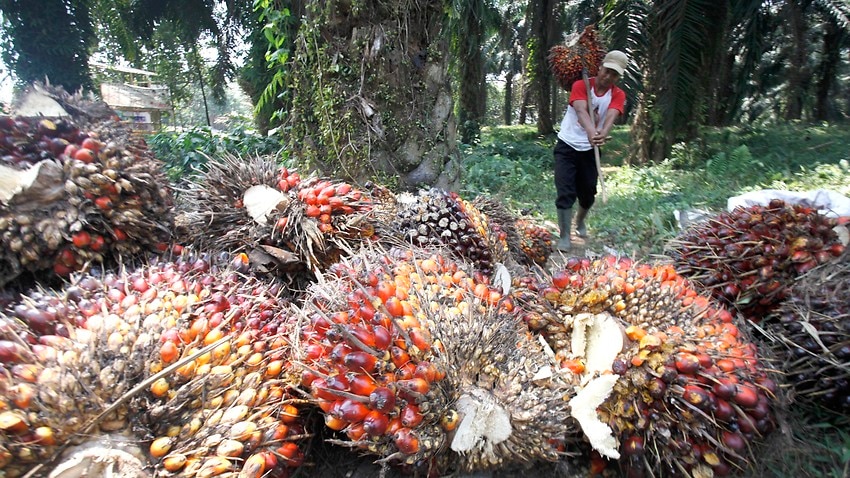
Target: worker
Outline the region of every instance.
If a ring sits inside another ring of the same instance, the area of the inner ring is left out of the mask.
[[[593,149],[604,145],[617,118],[624,112],[625,92],[616,85],[627,69],[628,57],[623,51],[613,50],[606,54],[596,76],[588,80],[593,94],[589,95],[583,78],[574,82],[570,91],[569,104],[561,125],[554,151],[554,174],[557,197],[556,204],[560,235],[555,249],[566,252],[571,249],[571,230],[574,204],[578,200],[578,209],[576,217],[576,232],[581,237],[587,237],[586,217],[595,200],[598,172]],[[588,108],[588,95],[590,100],[594,121]]]

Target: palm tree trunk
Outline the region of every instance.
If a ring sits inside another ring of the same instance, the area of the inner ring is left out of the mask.
[[[803,10],[797,1],[786,1],[783,9],[783,13],[787,25],[790,31],[790,40],[788,44],[787,87],[786,99],[783,117],[787,120],[802,119],[803,99],[805,94],[807,73],[805,69],[807,52],[805,42],[806,28],[807,28]]]
[[[823,50],[816,87],[816,100],[814,110],[814,118],[819,121],[827,121],[832,119],[831,108],[833,103],[830,101],[831,93],[837,74],[837,70],[840,63],[841,47],[841,39],[843,34],[838,26],[833,19],[828,19],[825,26],[825,30],[823,40]]]
[[[531,26],[531,48],[528,68],[531,74],[531,82],[529,86],[534,96],[537,109],[537,129],[539,134],[550,134],[554,129],[551,108],[551,88],[552,78],[548,66],[546,57],[549,49],[554,44],[554,29],[557,23],[554,19],[556,0],[529,0],[529,19]]]

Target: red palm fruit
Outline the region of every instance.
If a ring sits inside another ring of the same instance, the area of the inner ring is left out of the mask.
[[[387,430],[390,421],[387,414],[377,410],[371,410],[364,418],[362,423],[364,431],[371,436],[376,437],[382,436]]]
[[[330,359],[335,363],[342,363],[347,355],[353,351],[352,347],[346,343],[340,342],[334,346],[329,355]]]
[[[354,423],[362,421],[363,419],[369,411],[368,407],[364,404],[358,401],[350,399],[344,399],[342,402],[337,411],[340,417],[350,423]]]
[[[349,424],[341,416],[335,415],[332,413],[327,413],[324,417],[325,425],[329,428],[336,431],[340,431],[344,429]]]
[[[421,424],[424,418],[417,405],[409,403],[401,410],[400,416],[403,427],[414,428]]]
[[[364,344],[370,348],[374,348],[376,344],[375,336],[373,332],[364,327],[355,325],[349,327],[348,331]]]
[[[687,402],[701,409],[705,409],[706,407],[710,406],[711,398],[708,392],[699,386],[693,385],[686,385],[683,394],[683,399]]]
[[[374,343],[374,347],[378,350],[383,351],[387,350],[392,342],[392,337],[388,329],[381,325],[373,326]]]
[[[409,354],[404,350],[397,346],[391,346],[389,351],[392,363],[394,364],[396,368],[399,368],[410,362],[411,359]]]
[[[737,392],[737,385],[727,379],[723,378],[719,378],[717,382],[713,385],[712,390],[717,397],[726,400],[728,400],[735,396]]]
[[[415,377],[413,378],[404,380],[400,380],[396,382],[397,387],[402,391],[411,391],[422,395],[427,394],[430,389],[430,386],[428,381],[422,378]]]
[[[743,436],[739,433],[730,431],[723,431],[721,440],[724,445],[732,450],[737,453],[745,451],[747,446],[746,441]]]
[[[395,297],[396,293],[396,288],[394,282],[388,280],[384,280],[379,282],[376,287],[375,294],[385,304],[391,297]]]
[[[397,369],[395,373],[395,377],[396,381],[400,381],[412,379],[414,375],[413,374],[415,370],[415,364],[412,362],[407,362],[402,366]]]
[[[676,355],[675,366],[678,372],[684,374],[694,374],[700,369],[700,363],[698,358],[694,355],[686,352],[683,352]]]
[[[401,300],[394,295],[390,297],[384,302],[384,306],[389,314],[395,317],[402,317],[404,314],[404,307]]]
[[[416,433],[408,428],[401,428],[395,432],[393,436],[394,442],[399,451],[405,454],[412,455],[418,452],[420,447],[419,439]]]
[[[725,423],[729,423],[735,415],[735,411],[731,404],[726,400],[719,398],[715,400],[714,417],[718,420]]]
[[[570,280],[570,276],[564,271],[557,271],[552,277],[552,282],[554,286],[560,289],[566,288],[569,284]]]
[[[369,374],[353,374],[349,376],[349,391],[354,394],[367,397],[378,387],[374,380]]]
[[[396,402],[396,397],[392,390],[386,387],[377,387],[369,396],[369,407],[375,410],[388,413],[394,409]]]
[[[409,335],[414,345],[420,350],[424,351],[429,349],[431,344],[431,339],[430,334],[427,329],[421,328],[415,328],[409,331]]]
[[[351,371],[356,372],[371,373],[375,371],[378,360],[375,356],[369,353],[357,350],[344,355],[344,365]]]
[[[437,374],[438,374],[436,366],[429,362],[421,362],[416,365],[414,373],[414,377],[421,378],[430,383],[436,381]]]
[[[754,387],[746,385],[739,385],[737,391],[732,401],[741,406],[747,408],[751,408],[756,406],[759,399],[759,395],[757,391]]]
[[[304,457],[302,452],[295,442],[284,442],[276,451],[288,466],[293,467],[299,467],[303,462]]]

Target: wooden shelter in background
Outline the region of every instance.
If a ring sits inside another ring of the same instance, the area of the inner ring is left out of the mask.
[[[169,99],[169,91],[166,86],[155,84],[152,80],[156,73],[129,67],[108,65],[90,61],[91,66],[117,73],[125,82],[105,81],[101,83],[100,88],[103,101],[113,109],[121,118],[129,123],[133,131],[140,133],[149,133],[158,131],[162,125],[162,113],[171,110]]]

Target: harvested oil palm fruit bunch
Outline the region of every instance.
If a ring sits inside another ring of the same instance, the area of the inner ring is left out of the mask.
[[[318,271],[337,261],[341,254],[350,252],[360,242],[374,236],[374,221],[387,221],[381,214],[381,207],[373,202],[370,195],[344,182],[318,178],[301,178],[299,174],[277,164],[273,157],[243,158],[231,155],[222,155],[209,160],[206,172],[181,196],[183,213],[180,222],[194,242],[213,249],[235,252],[242,251],[273,261],[286,272],[302,270]]]
[[[457,194],[435,188],[427,190],[421,190],[414,194],[405,193],[398,196],[398,208],[395,223],[404,240],[416,247],[444,248],[459,259],[471,262],[479,270],[486,274],[491,273],[495,261],[493,249],[498,249],[500,257],[504,256],[506,247],[504,239],[497,237],[489,238],[486,216],[469,203],[461,199]]]
[[[545,265],[551,255],[552,249],[552,234],[543,227],[536,224],[530,219],[520,217],[510,211],[507,206],[494,198],[478,195],[472,203],[489,218],[490,230],[505,241],[510,257],[518,263],[524,265]]]
[[[526,309],[525,322],[547,339],[563,369],[569,370],[579,391],[570,401],[572,416],[577,419],[592,446],[602,455],[616,460],[632,476],[725,476],[736,469],[747,468],[753,446],[774,428],[772,408],[775,386],[756,357],[756,346],[742,338],[729,312],[698,293],[669,266],[649,266],[609,257],[584,266],[577,259],[567,263],[568,267],[536,285],[533,279],[517,280],[514,295],[520,307]]]
[[[596,75],[606,53],[606,49],[601,43],[594,26],[586,26],[580,34],[570,36],[565,43],[553,46],[550,50],[548,56],[549,67],[558,83],[563,88],[570,91],[574,82],[582,78],[582,72],[585,68],[589,76]]]
[[[325,413],[325,424],[345,437],[335,442],[378,456],[380,462],[411,465],[438,473],[490,469],[537,460],[556,461],[568,431],[565,396],[570,390],[551,373],[553,364],[515,315],[512,300],[473,276],[470,266],[462,266],[438,254],[395,249],[388,252],[364,251],[331,268],[325,280],[315,285],[303,313],[301,336],[302,385]]]
[[[781,358],[782,368],[798,399],[818,404],[843,413],[850,412],[850,252],[845,251],[838,260],[821,265],[804,275],[793,283],[788,297],[762,325],[763,329]]]
[[[758,322],[784,300],[794,279],[821,264],[832,260],[844,251],[846,244],[841,243],[835,229],[839,225],[837,220],[821,214],[812,207],[788,204],[780,200],[773,200],[766,206],[758,205],[736,209],[690,227],[668,246],[678,272],[700,286],[706,288],[715,297],[737,309],[748,319]]]
[[[527,264],[533,263],[542,266],[547,263],[553,250],[553,237],[551,232],[544,227],[526,219],[521,219],[517,221],[515,226],[521,237],[520,247]]]
[[[133,139],[122,125],[111,118],[84,118],[85,124],[77,123],[75,118],[48,119],[2,116],[0,120],[0,208],[0,288],[27,271],[37,274],[52,273],[65,276],[90,264],[120,257],[126,259],[145,251],[153,251],[170,240],[172,199],[159,165],[141,141]]]
[[[61,292],[35,294],[13,309],[14,318],[3,314],[4,328],[0,398],[7,421],[0,423],[0,453],[10,458],[1,463],[6,476],[20,476],[41,462],[48,470],[74,467],[75,457],[57,456],[61,447],[95,441],[102,452],[104,433],[120,434],[127,441],[144,444],[146,452],[140,460],[151,463],[155,476],[212,476],[229,472],[250,476],[285,476],[304,460],[297,441],[305,435],[296,399],[289,393],[299,377],[291,375],[287,323],[288,302],[280,296],[280,287],[243,276],[245,257],[238,257],[230,264],[216,265],[205,259],[185,257],[172,262],[158,262],[137,269],[98,277],[85,274]],[[54,335],[35,336],[23,327],[41,315],[55,320]]]

